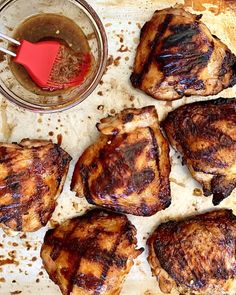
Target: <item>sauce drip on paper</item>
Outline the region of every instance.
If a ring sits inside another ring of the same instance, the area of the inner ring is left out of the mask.
[[[217,15],[224,12],[229,9],[233,10],[233,7],[234,9],[236,5],[236,1],[234,0],[197,0],[199,1],[193,0],[185,0],[184,2],[184,6],[187,7],[192,7],[194,10],[199,11],[206,11],[207,9]]]

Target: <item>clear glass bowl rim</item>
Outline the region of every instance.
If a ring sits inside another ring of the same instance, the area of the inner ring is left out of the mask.
[[[12,96],[0,85],[0,92],[3,96],[16,105],[33,112],[40,113],[52,113],[64,111],[69,109],[79,104],[87,98],[95,89],[99,83],[105,71],[107,65],[108,51],[108,43],[106,34],[105,29],[103,25],[101,20],[93,8],[84,0],[66,0],[73,3],[74,2],[82,6],[86,11],[89,16],[95,23],[99,32],[101,39],[101,57],[100,61],[95,78],[86,90],[84,94],[77,99],[70,102],[66,104],[59,105],[55,107],[40,106],[25,102],[22,98],[21,102],[17,100]],[[6,0],[1,3],[0,1],[0,14],[4,9],[4,8],[15,2],[19,0]]]

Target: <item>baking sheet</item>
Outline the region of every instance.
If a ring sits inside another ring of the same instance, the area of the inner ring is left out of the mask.
[[[83,214],[89,207],[88,203],[83,199],[76,198],[74,193],[68,191],[74,166],[76,161],[84,149],[99,137],[95,125],[100,118],[121,110],[125,107],[140,107],[148,105],[155,105],[160,119],[164,118],[168,112],[180,105],[194,101],[204,99],[192,97],[173,102],[159,102],[132,88],[129,82],[129,78],[141,27],[152,15],[155,10],[175,5],[176,0],[89,0],[90,5],[96,10],[104,24],[108,36],[110,57],[106,73],[102,79],[103,83],[98,86],[94,93],[78,106],[62,113],[48,115],[35,114],[16,107],[1,97],[0,122],[0,141],[17,142],[26,137],[31,138],[51,139],[56,143],[58,134],[62,136],[62,146],[73,158],[64,189],[58,200],[58,205],[48,226],[59,223],[68,218]],[[56,295],[60,293],[59,289],[54,283],[50,281],[46,272],[43,268],[39,254],[44,235],[47,229],[46,227],[35,233],[22,234],[14,237],[9,237],[0,230],[0,295],[17,294],[27,295],[32,294]],[[171,157],[172,169],[170,177],[171,181],[172,204],[169,208],[151,217],[142,217],[128,216],[138,231],[139,246],[145,246],[147,237],[159,223],[175,218],[183,217],[202,212],[212,208],[211,197],[194,196],[194,188],[201,189],[197,182],[193,180],[188,171],[182,164],[176,153],[171,149]],[[235,37],[236,25],[235,17],[236,1],[219,1],[208,0],[202,1],[186,0],[177,2],[184,5],[190,11],[203,14],[202,21],[210,28],[211,32],[219,37],[236,54],[236,41]],[[145,251],[137,260],[126,280],[121,295],[155,295],[162,294],[158,287],[156,280],[151,274],[146,258],[147,253]],[[232,208],[236,212],[236,190],[217,207]],[[213,97],[235,97],[236,87],[226,90]]]

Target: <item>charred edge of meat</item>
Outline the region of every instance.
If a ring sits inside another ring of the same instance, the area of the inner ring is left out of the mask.
[[[86,166],[77,162],[79,163],[77,163],[79,167],[78,169],[80,174],[82,178],[84,194],[86,198],[89,203],[95,205],[95,204],[91,195],[90,192],[88,181],[89,175],[89,168]]]
[[[157,167],[157,171],[159,172],[160,184],[160,189],[159,196],[162,206],[163,210],[164,209],[168,208],[171,204],[171,197],[170,186],[169,182],[167,183],[160,173],[161,169],[160,164],[160,158],[158,146],[153,130],[149,127],[149,131],[151,135],[152,139],[153,149],[153,154],[155,158]],[[169,146],[168,148],[168,153],[169,151]]]
[[[231,68],[233,73],[232,74],[231,81],[229,86],[232,87],[236,84],[236,57],[230,50],[226,50],[225,56],[223,60],[219,74],[220,77],[224,76],[228,71],[229,68]]]
[[[179,111],[189,107],[189,106],[193,106],[202,105],[202,106],[206,105],[214,105],[219,106],[217,105],[222,105],[227,104],[225,105],[230,105],[233,103],[235,103],[236,105],[236,98],[225,98],[221,97],[216,99],[211,100],[207,100],[203,101],[194,102],[181,106],[167,114],[166,118],[162,121],[161,122],[161,127],[165,128],[165,127],[167,120],[171,120],[174,119],[176,110],[177,111]]]
[[[142,72],[138,74],[136,73],[132,73],[130,79],[133,86],[133,87],[137,88],[141,83],[144,75],[147,71],[148,72],[150,66],[152,62],[153,57],[157,46],[160,41],[161,43],[161,38],[164,34],[167,29],[169,24],[171,21],[173,17],[173,15],[171,14],[167,14],[164,21],[160,24],[153,42],[152,41],[151,47],[152,49],[149,55],[148,59],[143,67]]]
[[[169,220],[158,225],[157,227],[152,234],[153,235],[158,231],[163,228],[175,228],[180,224],[187,224],[191,222],[202,220],[207,221],[213,221],[216,219],[215,214],[216,213],[220,214],[219,217],[224,218],[228,218],[232,220],[236,220],[236,214],[235,216],[232,209],[215,208],[210,211],[205,213],[203,213],[193,214],[189,216],[184,218],[182,217],[174,219]],[[149,239],[149,243],[152,237],[152,235]],[[95,209],[98,210],[100,209]]]
[[[220,176],[214,176],[211,181],[211,185],[213,197],[213,199],[212,201],[214,206],[218,205],[223,200],[229,196],[236,186],[236,179],[233,181],[232,179],[229,183],[226,179],[225,181],[225,176]]]
[[[203,101],[198,102],[198,104],[212,104],[216,105],[229,104],[229,105],[233,102],[235,102],[236,104],[236,99],[234,98],[225,98],[221,97],[213,100]]]
[[[151,216],[156,213],[160,206],[159,203],[157,206],[156,204],[151,206],[146,204],[145,200],[142,200],[141,203],[135,206],[133,207],[135,208],[129,208],[129,211],[125,206],[124,209],[122,205],[99,205],[95,204],[98,206],[107,210],[109,210],[114,211],[114,207],[115,208],[115,212],[122,214],[127,213],[125,214],[130,214],[138,216],[147,217]],[[164,209],[166,208],[161,208]]]
[[[233,71],[233,75],[231,79],[230,87],[231,87],[235,86],[236,82],[236,62],[235,62],[232,67]]]
[[[198,21],[202,18],[203,14],[200,14],[196,15],[196,21]]]

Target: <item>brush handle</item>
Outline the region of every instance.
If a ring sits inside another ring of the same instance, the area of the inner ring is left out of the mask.
[[[0,51],[5,53],[14,57],[16,57],[16,53],[13,52],[6,49],[2,47],[0,47]]]
[[[3,39],[8,41],[14,44],[19,46],[20,45],[22,44],[18,41],[10,37],[5,35],[5,34],[0,33],[0,39]],[[10,55],[14,57],[16,57],[16,53],[13,52],[9,50],[2,47],[0,47],[0,51]]]
[[[6,34],[0,33],[0,38],[3,39],[4,39],[14,44],[19,46],[21,43],[18,41],[10,37],[5,35]]]

